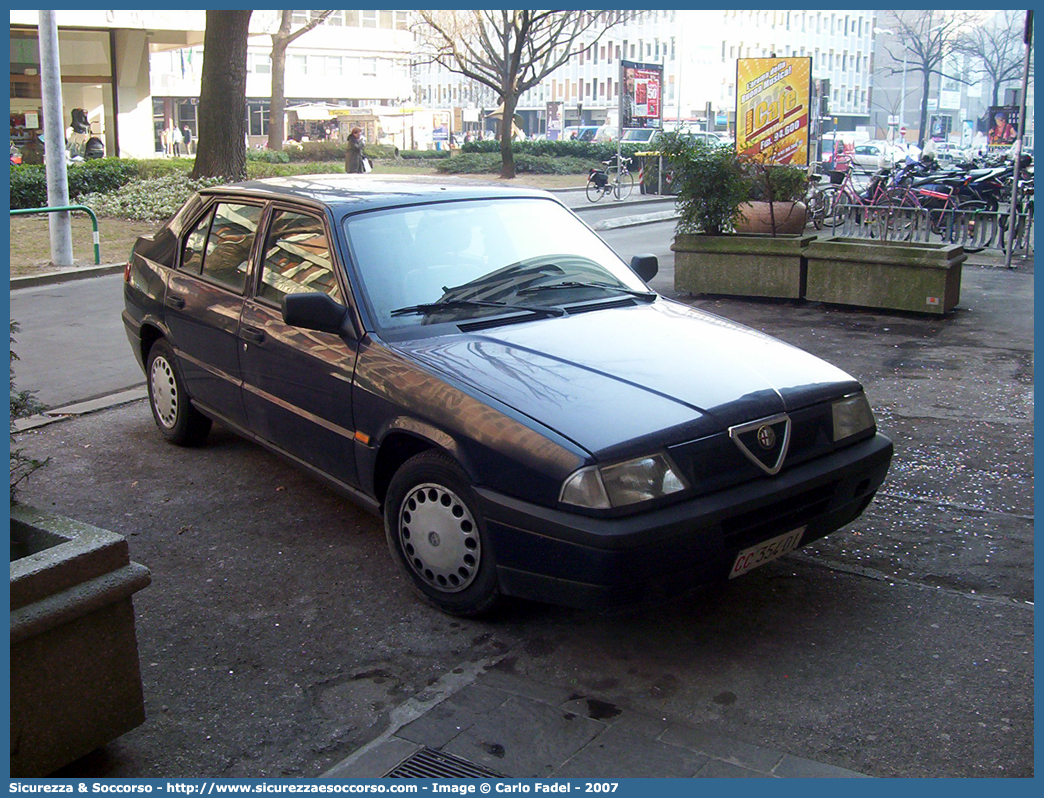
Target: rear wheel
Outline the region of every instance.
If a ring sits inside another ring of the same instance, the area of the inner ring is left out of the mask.
[[[386,496],[384,514],[387,541],[394,557],[410,579],[414,588],[424,600],[449,614],[472,617],[490,612],[500,600],[494,558],[477,499],[466,476],[453,460],[439,452],[427,451],[412,457],[393,476]]]
[[[165,340],[161,339],[153,344],[149,352],[147,362],[148,390],[150,405],[155,422],[161,433],[174,444],[184,446],[201,445],[205,440],[211,427],[211,420],[194,408],[187,393],[171,347]]]
[[[954,224],[951,233],[951,243],[960,243],[966,252],[973,253],[981,252],[986,247],[982,243],[989,224],[984,212],[989,210],[986,202],[977,200],[971,200],[960,203],[956,208]]]
[[[588,200],[592,202],[596,202],[601,199],[605,192],[602,186],[598,185],[595,181],[595,177],[593,176],[588,179],[586,190],[586,195]]]

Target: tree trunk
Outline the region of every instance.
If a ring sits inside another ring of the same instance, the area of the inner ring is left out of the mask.
[[[505,179],[514,179],[516,175],[512,145],[513,119],[518,97],[509,91],[503,98],[503,115],[501,119],[501,145],[502,167],[500,178]]]
[[[925,142],[925,137],[927,122],[928,103],[930,87],[930,81],[931,73],[927,70],[925,70],[922,83],[922,92],[919,127],[918,138],[918,147],[923,149]]]
[[[192,178],[219,177],[241,181],[246,175],[246,88],[248,28],[252,11],[207,10],[204,39],[204,57],[198,113],[197,153]]]
[[[271,55],[271,96],[269,116],[268,149],[273,150],[282,150],[286,139],[285,130],[285,74],[286,52],[291,40],[290,33],[292,22],[292,10],[282,10],[279,31],[272,35],[273,45]]]
[[[287,42],[274,38],[271,56],[271,97],[269,113],[268,146],[269,150],[282,150],[286,139],[285,124],[285,67]]]

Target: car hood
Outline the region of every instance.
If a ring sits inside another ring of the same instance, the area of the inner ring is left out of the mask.
[[[506,404],[576,443],[592,454],[608,456],[690,440],[723,431],[730,426],[789,411],[855,391],[861,387],[852,377],[810,354],[739,324],[660,298],[653,303],[619,308],[604,308],[441,337],[397,342],[394,347],[427,367]]]

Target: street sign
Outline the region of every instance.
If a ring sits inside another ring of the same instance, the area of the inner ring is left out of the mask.
[[[905,136],[907,133],[907,128],[904,126],[899,129],[899,132],[900,136]]]

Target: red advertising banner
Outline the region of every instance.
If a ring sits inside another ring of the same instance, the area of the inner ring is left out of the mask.
[[[662,64],[643,63],[621,60],[620,84],[623,89],[620,94],[621,102],[620,115],[621,129],[636,128],[662,128],[662,103],[663,69]]]

